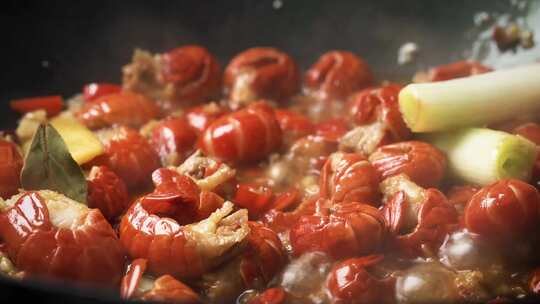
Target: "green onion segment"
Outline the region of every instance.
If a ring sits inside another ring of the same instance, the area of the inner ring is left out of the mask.
[[[484,128],[465,128],[452,132],[436,133],[425,135],[423,139],[433,144],[445,152],[448,158],[450,175],[466,182],[481,185],[486,185],[500,179],[512,178],[529,181],[537,155],[537,146],[530,141],[520,136]]]
[[[454,130],[458,127],[483,126],[487,124],[509,120],[518,116],[533,113],[540,110],[540,64],[531,65],[507,70],[502,70],[474,76],[440,82],[411,84],[405,87],[399,94],[399,105],[405,121],[413,132],[429,132],[449,130]]]

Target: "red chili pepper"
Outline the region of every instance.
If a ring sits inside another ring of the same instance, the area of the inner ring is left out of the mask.
[[[119,85],[107,83],[91,83],[83,86],[83,96],[86,102],[92,101],[99,97],[111,94],[120,92],[122,88]]]
[[[39,97],[18,99],[10,101],[10,107],[15,111],[19,113],[23,114],[37,110],[42,109],[46,111],[48,116],[53,116],[57,114],[62,111],[63,105],[63,100],[61,96],[57,95],[51,96],[45,96]]]

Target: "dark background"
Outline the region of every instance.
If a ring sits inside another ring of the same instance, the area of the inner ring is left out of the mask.
[[[275,46],[289,53],[305,68],[322,53],[331,49],[344,49],[353,51],[365,58],[379,77],[392,79],[409,77],[419,65],[402,68],[396,67],[397,50],[405,41],[415,41],[422,49],[422,64],[427,65],[444,63],[461,57],[461,51],[472,44],[464,33],[473,27],[473,14],[483,10],[503,12],[511,9],[510,1],[483,0],[423,1],[321,1],[283,0],[281,9],[273,8],[274,0],[231,0],[217,1],[203,0],[195,1],[180,0],[174,1],[5,1],[0,4],[0,25],[2,62],[1,69],[0,102],[22,97],[58,94],[68,96],[79,91],[83,84],[94,81],[120,82],[121,66],[130,61],[134,47],[160,52],[185,44],[202,44],[217,55],[223,66],[236,53],[253,46]],[[13,119],[3,116],[1,128],[13,123]]]
[[[78,92],[85,83],[97,81],[119,82],[121,78],[121,67],[130,60],[134,48],[141,48],[156,52],[161,52],[185,44],[202,44],[218,57],[224,66],[235,53],[254,46],[272,46],[280,48],[289,53],[306,69],[320,54],[331,49],[346,49],[361,55],[372,67],[379,79],[409,79],[416,69],[464,58],[463,51],[470,49],[474,40],[473,17],[478,11],[507,12],[515,10],[507,0],[399,1],[382,0],[368,1],[322,1],[282,0],[282,8],[274,9],[274,0],[231,0],[217,1],[201,0],[195,1],[3,1],[0,5],[0,52],[1,56],[0,75],[0,128],[14,128],[17,117],[9,111],[6,102],[13,98],[60,94],[66,97]],[[51,292],[70,289],[46,286],[40,289],[30,289],[0,281],[0,300],[15,299],[39,299],[41,303],[65,302],[57,296],[49,297]],[[416,42],[422,49],[420,60],[415,64],[398,68],[396,61],[398,48],[407,41]],[[98,296],[95,292],[87,296]]]

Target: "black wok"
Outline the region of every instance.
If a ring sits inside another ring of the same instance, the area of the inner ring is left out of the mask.
[[[493,45],[479,49],[472,46],[482,29],[474,26],[473,16],[480,11],[504,13],[520,16],[530,15],[529,23],[540,33],[540,11],[536,11],[534,1],[529,1],[523,10],[510,1],[485,0],[481,1],[456,0],[452,1],[393,1],[389,0],[357,1],[242,0],[238,1],[183,1],[88,1],[84,2],[52,1],[8,1],[0,4],[1,53],[2,57],[0,95],[0,129],[13,129],[16,125],[17,116],[9,110],[7,101],[14,98],[59,94],[66,97],[79,92],[84,84],[95,81],[120,82],[122,65],[129,62],[134,48],[162,51],[184,44],[201,44],[217,55],[223,66],[236,53],[253,46],[274,46],[288,52],[305,68],[324,52],[331,49],[347,49],[360,55],[370,64],[378,79],[407,80],[419,68],[445,63],[472,55],[495,67],[501,67],[519,62],[530,62],[540,57],[540,47],[518,53],[500,55]],[[0,277],[0,303],[11,300],[51,303],[105,303],[118,300],[114,295],[102,290],[83,290],[60,284],[32,281],[20,283]],[[416,63],[398,67],[396,61],[398,48],[407,41],[416,42],[422,50]]]

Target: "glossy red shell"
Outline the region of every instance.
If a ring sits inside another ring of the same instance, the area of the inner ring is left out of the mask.
[[[88,206],[91,208],[98,208],[107,219],[112,220],[124,212],[127,208],[129,204],[129,198],[127,188],[123,180],[119,178],[116,174],[105,166],[101,166],[92,168],[91,173],[88,179]]]
[[[475,194],[480,190],[480,186],[466,185],[461,185],[457,186],[452,186],[447,192],[447,196],[449,203],[455,206],[464,208],[470,200],[474,194]]]
[[[378,173],[365,157],[359,154],[349,153],[335,153],[330,156],[321,170],[321,175],[319,184],[320,190],[320,196],[329,199],[334,203],[343,202],[360,202],[378,206],[380,199],[379,185],[380,179]]]
[[[441,81],[470,76],[484,73],[492,71],[492,69],[479,63],[475,61],[460,61],[456,62],[431,68],[428,72],[428,81]]]
[[[115,84],[105,83],[91,83],[84,86],[82,91],[84,100],[87,102],[90,102],[100,97],[120,92],[122,90],[121,86]]]
[[[191,179],[172,170],[163,168],[156,171],[152,176],[156,187],[155,191],[139,199],[133,204],[122,218],[119,229],[120,239],[131,258],[143,258],[148,260],[148,270],[154,274],[159,275],[169,274],[179,277],[197,277],[208,271],[211,263],[216,261],[211,261],[202,257],[196,248],[196,244],[190,240],[186,233],[184,224],[196,222],[205,218],[223,204],[223,200],[218,196],[210,192],[202,192]]]
[[[164,302],[178,304],[192,304],[201,303],[201,300],[198,294],[196,293],[189,287],[173,277],[169,275],[164,275],[158,278],[153,282],[153,286],[150,290],[146,291],[141,295],[136,295],[136,291],[147,268],[147,260],[143,259],[136,259],[131,264],[128,271],[122,280],[121,287],[121,295],[123,299],[137,299],[147,301]]]
[[[154,193],[164,196],[180,197],[186,204],[171,204],[167,211],[169,215],[181,224],[186,224],[196,222],[207,218],[210,214],[223,205],[224,200],[215,193],[206,191],[201,191],[191,178],[180,174],[173,170],[164,168],[160,168],[152,173],[152,178],[155,188]],[[151,208],[147,207],[150,212]],[[168,205],[170,202],[166,202]]]
[[[12,142],[0,139],[0,197],[7,199],[8,198],[17,193],[20,186],[20,175],[23,165],[23,160],[21,155],[17,149],[17,146]]]
[[[430,250],[431,254],[439,248],[448,234],[458,228],[458,214],[454,206],[449,203],[443,193],[433,187],[424,191],[424,199],[417,210],[416,217],[416,226],[410,231],[403,231],[405,224],[405,218],[408,211],[411,207],[409,202],[403,192],[398,192],[389,199],[382,210],[384,217],[393,236],[389,242],[396,249],[402,254],[409,257],[422,256],[426,255],[426,250]]]
[[[513,133],[524,137],[536,144],[537,146],[540,145],[540,126],[536,123],[526,123],[516,127],[513,131]],[[533,168],[532,177],[532,183],[536,183],[537,186],[540,181],[540,154],[538,154],[535,164]]]
[[[336,259],[340,259],[362,254],[368,254],[380,249],[385,239],[387,230],[384,218],[378,209],[369,205],[353,202],[348,203],[343,203],[332,206],[328,214],[323,214],[307,216],[302,216],[294,226],[290,229],[290,240],[294,256],[299,256],[306,252],[319,251],[323,252]]]
[[[284,137],[284,141],[289,144],[300,138],[308,135],[314,133],[314,124],[305,116],[297,112],[291,110],[281,109],[275,109],[275,115],[278,122],[282,131]]]
[[[292,207],[296,206],[298,202],[302,199],[301,194],[299,190],[295,188],[292,188],[286,191],[276,194],[270,209],[278,210],[282,211],[292,209]]]
[[[178,222],[172,219],[154,214],[160,211],[165,214],[172,208],[170,196],[161,196],[155,195],[149,199],[145,197],[135,202],[122,219],[119,230],[120,240],[131,258],[143,258],[148,260],[148,268],[151,273],[158,275],[170,274],[183,277],[197,277],[204,273],[207,269],[197,252],[194,246],[189,244],[184,231]],[[182,203],[180,198],[176,195],[175,200],[180,200],[174,204]]]
[[[439,149],[430,144],[418,141],[408,141],[382,146],[369,156],[369,160],[380,175],[383,180],[386,178],[399,174],[405,174],[414,182],[420,186],[425,188],[437,186],[440,181],[445,175],[447,162],[446,157]]]
[[[340,139],[349,129],[347,123],[342,119],[331,119],[319,123],[315,125],[315,134],[323,138],[327,141],[334,142],[338,142]]]
[[[169,117],[160,122],[152,131],[151,139],[150,141],[163,163],[169,165],[178,165],[182,163],[188,155],[188,154],[192,152],[197,139],[197,135],[184,117]]]
[[[132,127],[139,127],[149,121],[158,117],[160,113],[159,107],[151,100],[139,94],[125,91],[107,95],[97,98],[91,102],[85,103],[79,111],[75,115],[83,124],[92,129],[96,129],[118,125],[124,125]]]
[[[352,304],[369,303],[384,303],[393,297],[393,279],[379,279],[367,271],[366,268],[374,265],[380,262],[384,256],[376,255],[353,258],[341,262],[334,266],[328,277],[327,283],[327,287],[333,303],[348,303]]]
[[[501,180],[484,187],[473,196],[465,209],[464,220],[466,228],[473,232],[480,234],[495,240],[511,240],[518,238],[526,237],[531,230],[535,228],[539,220],[540,204],[540,199],[539,194],[536,188],[524,182],[512,179]]]
[[[164,83],[173,85],[169,88],[166,88],[169,99],[175,102],[199,102],[204,101],[219,94],[221,90],[221,83],[222,79],[221,70],[216,58],[204,47],[193,45],[189,45],[173,49],[161,55],[161,77]]]
[[[249,301],[248,304],[285,304],[286,302],[287,294],[284,289],[279,287],[274,287],[276,288],[270,288],[266,290]]]
[[[527,123],[517,126],[513,131],[513,133],[517,134],[524,137],[528,139],[537,145],[540,145],[540,126],[536,123]]]
[[[31,275],[40,276],[45,275],[59,279],[101,285],[116,286],[120,281],[122,274],[125,254],[116,234],[111,226],[98,209],[91,209],[84,217],[78,220],[77,226],[70,229],[55,227],[49,218],[49,212],[44,199],[36,192],[26,192],[17,201],[14,206],[6,210],[0,214],[0,236],[6,246],[10,258],[19,269]]]
[[[139,286],[140,280],[142,279],[143,275],[146,271],[147,265],[147,259],[134,259],[130,264],[126,273],[122,279],[120,286],[120,294],[123,299],[129,299],[133,297],[137,290]]]
[[[247,89],[250,90],[252,96],[256,99],[270,99],[278,101],[283,101],[290,97],[298,91],[300,83],[300,76],[298,67],[292,58],[285,53],[275,48],[259,47],[249,49],[235,56],[225,69],[224,84],[230,96],[238,95],[235,91],[235,82],[244,75],[251,74]]]
[[[160,161],[158,155],[148,141],[144,137],[134,130],[126,127],[120,127],[112,130],[113,135],[104,142],[105,148],[105,153],[91,162],[94,165],[105,165],[119,176],[126,184],[130,188],[150,182],[150,176],[153,171],[160,167]]]
[[[311,66],[304,76],[304,85],[311,90],[315,91],[324,99],[344,99],[356,91],[367,87],[373,83],[373,76],[368,66],[362,59],[350,52],[346,51],[331,51],[322,55],[315,64]]]
[[[284,267],[287,260],[287,256],[280,240],[274,231],[257,222],[249,222],[250,232],[247,238],[247,245],[246,250],[242,253],[240,263],[240,274],[246,288],[255,288],[261,285],[266,285]]]
[[[143,301],[160,302],[178,304],[193,304],[202,303],[202,302],[198,294],[193,291],[190,287],[170,275],[162,275],[154,281],[154,287],[149,291],[144,294],[141,298]]]
[[[294,142],[289,149],[289,153],[296,159],[301,160],[308,163],[303,166],[307,166],[311,169],[321,170],[330,155],[338,150],[338,142],[326,140],[324,137],[316,135],[309,135],[299,139]]]
[[[536,268],[532,273],[530,278],[529,281],[529,290],[535,294],[538,295],[540,295],[540,268]]]
[[[262,212],[269,208],[273,198],[273,191],[268,187],[261,185],[257,185],[253,183],[241,183],[236,186],[236,191],[233,199],[232,200],[238,207],[248,209],[250,217],[256,217]]]
[[[203,105],[191,108],[186,111],[186,118],[187,122],[191,127],[198,135],[202,134],[211,123],[220,117],[227,113],[226,109],[214,103],[211,104]]]
[[[403,86],[396,84],[387,84],[380,87],[374,88],[369,88],[355,94],[349,99],[348,106],[348,114],[352,122],[358,125],[364,125],[379,122],[383,123],[391,142],[403,141],[411,137],[411,132],[406,125],[399,109],[398,99],[398,95]]]
[[[287,231],[297,224],[297,223],[302,216],[308,216],[317,214],[317,212],[326,208],[331,204],[329,200],[317,197],[313,197],[303,201],[293,210],[284,212],[283,210],[275,209],[270,210],[264,214],[261,220],[266,226],[279,233]]]
[[[213,122],[205,131],[202,137],[201,148],[207,155],[218,158],[225,161],[248,162],[258,161],[280,147],[282,140],[282,135],[280,127],[273,110],[270,106],[262,102],[258,102],[243,109],[222,117]]]

